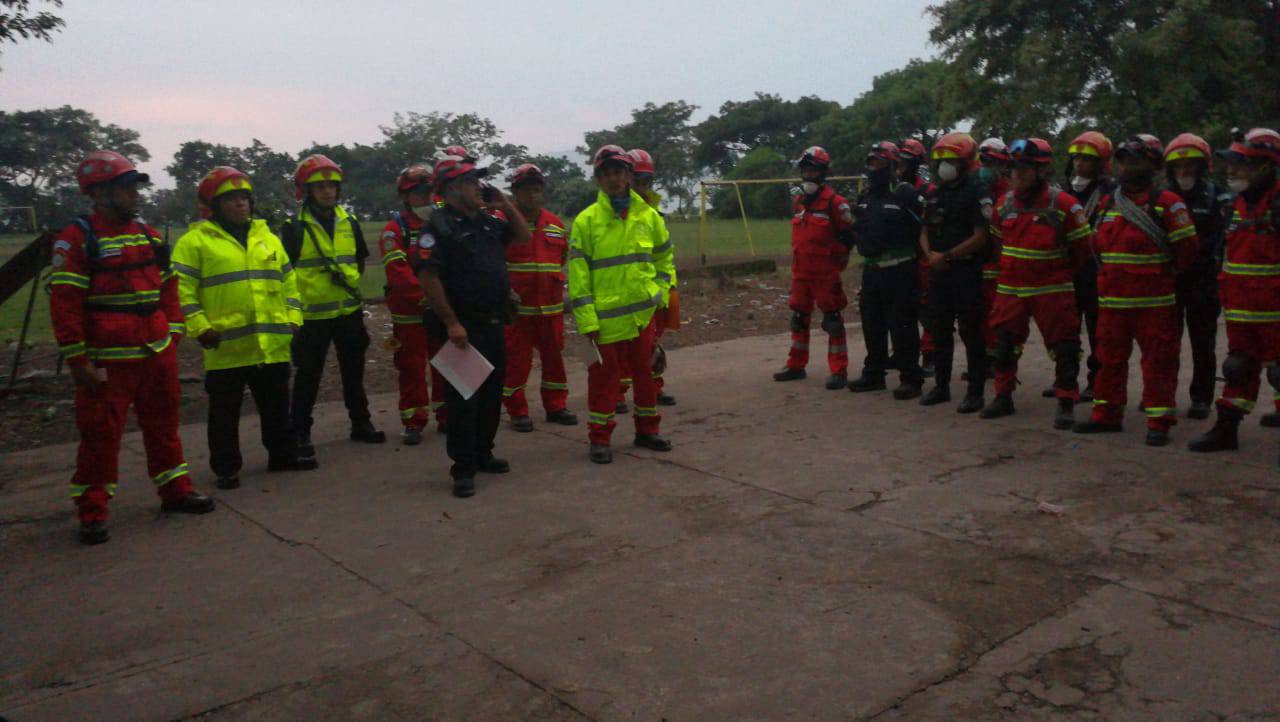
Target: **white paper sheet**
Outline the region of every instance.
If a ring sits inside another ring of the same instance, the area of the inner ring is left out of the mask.
[[[469,344],[464,350],[451,342],[446,342],[430,362],[459,393],[465,399],[469,399],[478,389],[495,368],[475,347]]]

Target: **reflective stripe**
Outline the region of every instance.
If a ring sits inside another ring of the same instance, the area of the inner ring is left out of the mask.
[[[888,268],[916,260],[914,255],[907,255],[901,257],[885,260],[868,260],[866,263],[867,266],[877,268]]]
[[[988,279],[993,280],[999,278],[999,269],[983,269],[983,276],[984,280]]]
[[[540,385],[540,388],[547,390],[568,390],[568,384],[566,383],[555,382],[543,380]]]
[[[528,263],[507,263],[506,265],[509,272],[536,272],[559,273],[562,269],[561,264],[552,263],[526,262]]]
[[[1261,264],[1243,263],[1227,261],[1223,266],[1223,271],[1230,275],[1261,276],[1267,276],[1280,275],[1280,264]]]
[[[517,305],[517,315],[522,316],[534,317],[541,316],[553,316],[564,312],[564,304],[563,303],[552,304],[544,306],[535,306]]]
[[[417,415],[419,411],[424,411],[428,410],[424,407],[411,407],[409,408],[401,409],[400,414],[402,420],[407,420],[411,419]]]
[[[419,324],[423,323],[423,319],[421,315],[396,314],[394,312],[391,316],[392,322],[396,324]]]
[[[1194,226],[1185,226],[1168,233],[1167,240],[1170,242],[1175,242],[1191,236],[1195,234],[1196,230]]]
[[[304,268],[327,267],[326,258],[312,258],[300,259],[295,265],[296,268]],[[346,255],[342,256],[336,256],[329,260],[338,265],[347,264],[357,264],[357,259],[355,256]]]
[[[1065,239],[1068,241],[1074,241],[1087,236],[1092,233],[1092,229],[1088,223],[1082,226],[1065,234]]]
[[[75,343],[64,345],[59,347],[59,351],[64,359],[71,358],[86,353],[87,348],[84,342]]]
[[[429,408],[434,411],[436,411],[445,407],[446,403],[442,401],[434,401],[429,403]]]
[[[382,263],[385,266],[396,261],[407,261],[408,259],[405,253],[399,250],[394,250],[387,253],[383,256]]]
[[[71,493],[70,496],[73,499],[79,498],[92,487],[88,485],[74,484],[69,484]],[[114,497],[116,493],[118,485],[117,483],[110,483],[103,486],[109,497]]]
[[[594,304],[594,297],[590,295],[574,299],[570,299],[569,306],[572,310],[584,306]]]
[[[607,319],[619,317],[632,313],[655,307],[659,304],[661,297],[660,293],[647,300],[626,305],[610,309],[597,310],[597,319]]]
[[[317,304],[313,304],[304,306],[304,313],[321,313],[360,306],[362,302],[355,299],[343,299],[345,300]]]
[[[1151,308],[1175,305],[1175,294],[1169,294],[1162,296],[1138,297],[1117,297],[1099,296],[1099,308],[1122,309]]]
[[[1174,407],[1149,407],[1145,409],[1145,413],[1148,418],[1158,418],[1176,415]]]
[[[575,247],[571,247],[568,252],[568,258],[573,259],[578,258],[585,259],[588,263],[589,266],[591,262],[591,257],[587,255],[579,249]]]
[[[229,272],[212,276],[202,282],[201,286],[205,288],[239,281],[256,279],[282,281],[284,275],[277,269],[252,269],[241,271]]]
[[[281,272],[285,275],[292,273],[294,269],[292,263],[286,261],[281,268]]]
[[[170,334],[181,335],[185,335],[186,331],[186,325],[183,323],[175,323],[171,322],[169,325],[169,330]]]
[[[1002,284],[997,284],[997,292],[1001,294],[1010,295],[1022,298],[1049,294],[1053,293],[1074,292],[1074,285],[1070,282],[1065,283],[1034,287],[1029,287],[1013,286]]]
[[[295,298],[287,297],[285,300],[285,305],[290,308],[301,310],[303,309],[303,305],[301,301]]]
[[[1247,413],[1251,412],[1255,406],[1255,402],[1244,398],[1236,397],[1231,398],[1223,397],[1220,401],[1241,411]]]
[[[185,461],[178,466],[154,476],[152,478],[153,483],[157,486],[161,486],[189,473],[188,464]]]
[[[123,347],[87,348],[87,356],[93,360],[135,360],[148,358],[167,349],[172,344],[172,337],[167,333],[163,340],[158,341],[142,346]]]
[[[199,313],[203,313],[202,306],[197,303],[180,306],[182,313],[186,316],[190,316]]]
[[[196,280],[200,280],[202,277],[201,272],[196,268],[177,262],[171,262],[171,268],[180,273]]]
[[[69,285],[84,289],[88,289],[90,282],[89,276],[63,271],[53,273],[50,278],[50,285]]]
[[[1269,323],[1280,322],[1280,311],[1256,311],[1241,309],[1224,309],[1223,314],[1225,320],[1240,323]]]
[[[598,270],[606,268],[635,263],[652,263],[653,259],[653,255],[646,253],[621,254],[620,255],[598,260],[588,259],[588,265],[591,270]]]
[[[637,406],[634,408],[635,416],[640,417],[655,417],[659,415],[656,407],[645,407]]]
[[[230,341],[256,334],[279,334],[288,335],[293,333],[289,324],[278,324],[262,323],[260,324],[252,324],[240,327],[219,331],[220,341]]]
[[[603,413],[593,412],[589,412],[589,423],[597,425],[606,425],[612,421],[615,416],[614,412]]]
[[[86,302],[118,306],[128,306],[155,303],[159,301],[161,293],[159,289],[145,290],[128,293],[87,295],[85,298]]]
[[[1062,247],[1046,250],[1004,245],[1001,250],[1001,254],[1016,258],[1030,260],[1052,260],[1065,259],[1068,255],[1068,250]]]
[[[1099,255],[1104,264],[1111,263],[1119,265],[1145,265],[1162,264],[1171,262],[1170,257],[1162,252],[1154,253],[1137,253],[1103,252]]]
[[[663,254],[669,251],[673,248],[673,243],[669,238],[667,241],[658,246],[653,249],[653,254]]]
[[[522,391],[526,386],[522,384],[522,385],[514,387],[503,387],[502,391],[503,397],[510,397],[514,395],[517,391]]]

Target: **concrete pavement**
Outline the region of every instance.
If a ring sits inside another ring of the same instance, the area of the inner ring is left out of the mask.
[[[0,500],[0,713],[11,720],[201,719],[902,720],[1280,720],[1280,434],[1247,419],[1238,454],[1192,455],[1183,443],[1210,423],[1182,420],[1168,449],[1144,447],[1140,416],[1131,408],[1125,434],[1083,437],[1050,429],[1053,402],[1038,396],[1053,376],[1040,346],[1028,346],[1016,416],[988,422],[875,394],[824,391],[817,363],[809,380],[778,385],[768,378],[785,357],[786,337],[757,337],[672,351],[668,385],[681,404],[662,412],[676,451],[661,455],[630,447],[631,421],[620,419],[613,466],[587,463],[585,429],[540,425],[534,434],[500,433],[499,453],[512,461],[513,474],[481,478],[473,500],[449,497],[443,438],[432,434],[420,448],[352,446],[341,405],[326,405],[318,420],[320,472],[266,475],[254,418],[243,423],[247,463],[243,489],[218,494],[219,511],[196,519],[164,517],[145,479],[139,439],[129,438],[107,546],[79,548],[65,490],[75,447],[58,446],[9,455]],[[210,487],[202,425],[182,430],[199,485]],[[571,372],[572,406],[585,419],[585,373]],[[394,396],[375,397],[378,424],[392,431]],[[1060,516],[1037,511],[1041,500],[1066,508]]]

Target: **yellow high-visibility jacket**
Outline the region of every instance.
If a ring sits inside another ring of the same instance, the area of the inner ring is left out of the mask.
[[[288,223],[296,223],[301,234],[299,252],[296,263],[298,289],[303,305],[303,315],[306,320],[334,319],[361,310],[363,303],[333,279],[322,254],[341,272],[347,284],[358,293],[361,273],[357,251],[357,243],[354,228],[355,219],[341,206],[335,207],[334,237],[330,238],[328,233],[305,206]]]
[[[298,296],[295,273],[280,241],[263,220],[252,221],[245,247],[213,220],[195,222],[177,242],[172,255],[172,268],[178,273],[180,302],[185,313],[189,337],[195,339],[211,328],[220,334],[220,346],[204,350],[205,370],[212,370],[290,361],[291,324],[302,324],[302,304]]]
[[[674,279],[674,262],[672,245],[661,215],[632,190],[626,219],[620,218],[611,206],[608,196],[600,191],[596,202],[578,214],[572,226],[568,265],[569,303],[580,333],[599,332],[599,343],[606,344],[632,339],[650,322],[655,309],[667,305],[671,283]]]

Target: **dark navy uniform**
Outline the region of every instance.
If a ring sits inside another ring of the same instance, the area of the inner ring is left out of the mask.
[[[923,199],[916,189],[905,183],[897,183],[896,187],[871,185],[858,197],[854,208],[855,224],[853,229],[857,250],[864,258],[859,304],[867,353],[862,373],[865,382],[882,382],[889,368],[899,369],[901,383],[918,386],[924,381],[919,364],[920,339],[917,325],[920,294],[917,251]],[[893,358],[889,354],[889,340],[893,343]]]
[[[412,257],[415,269],[425,268],[435,273],[444,288],[448,301],[467,333],[469,342],[494,366],[494,370],[470,399],[464,400],[451,384],[446,387],[446,403],[449,410],[447,429],[447,452],[453,463],[450,473],[454,479],[472,478],[481,464],[493,457],[494,440],[499,425],[505,364],[504,325],[510,321],[510,294],[505,247],[513,237],[507,221],[482,212],[469,218],[447,204],[435,212],[418,240],[419,252]],[[445,334],[434,314],[427,313],[423,318],[429,327],[435,325],[437,333]]]
[[[986,377],[986,363],[984,329],[984,301],[982,293],[982,267],[987,254],[985,250],[972,256],[952,259],[945,270],[930,269],[926,326],[932,335],[935,346],[935,378],[938,389],[949,389],[952,372],[955,333],[957,329],[966,350],[969,385],[968,396],[982,397]],[[939,186],[927,197],[924,220],[927,226],[930,249],[939,253],[950,251],[987,224],[981,208],[986,191],[976,179],[966,178]]]
[[[1224,207],[1229,214],[1232,197],[1228,191],[1210,181],[1201,180],[1188,192],[1174,186],[1169,189],[1184,200],[1195,224],[1200,247],[1195,263],[1176,278],[1176,295],[1180,317],[1184,319],[1192,350],[1193,372],[1189,391],[1192,403],[1207,406],[1213,404],[1217,369],[1216,354],[1216,336],[1221,308],[1218,296],[1217,275],[1221,267],[1225,226]]]

